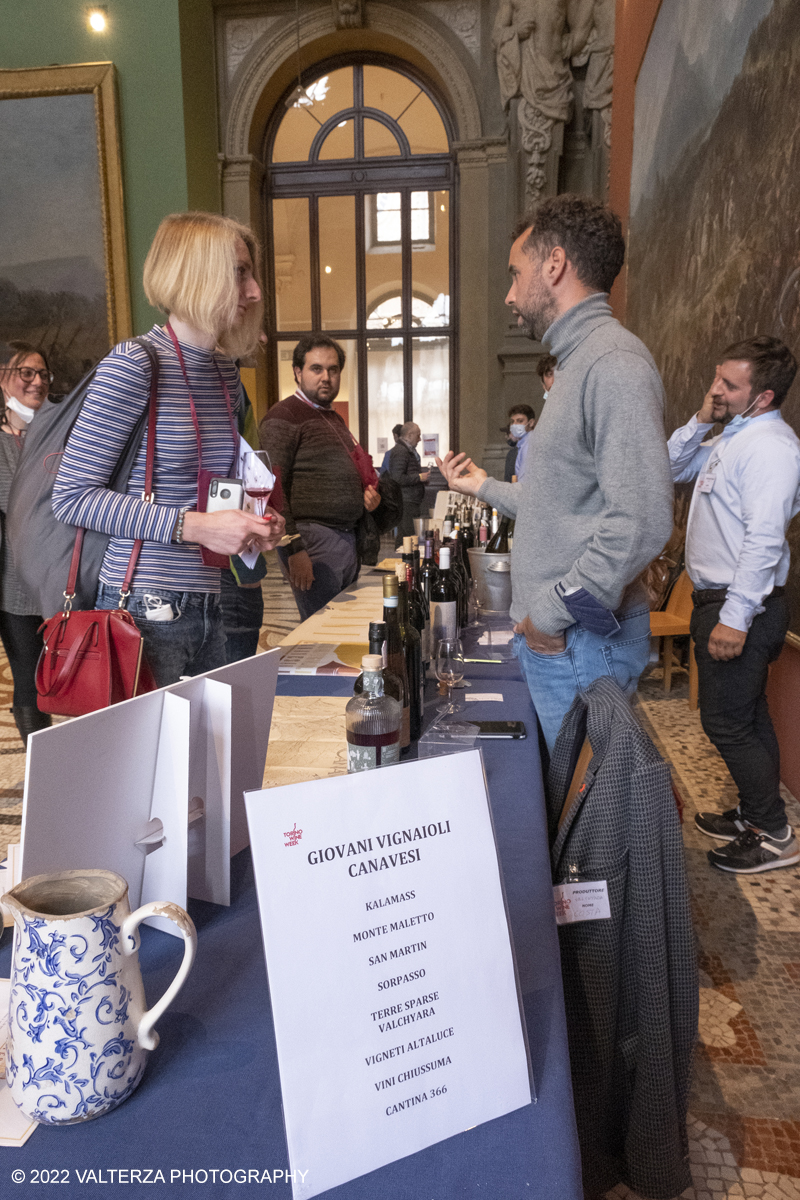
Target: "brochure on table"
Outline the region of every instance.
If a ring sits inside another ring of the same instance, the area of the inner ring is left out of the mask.
[[[154,900],[170,901],[185,907],[187,895],[225,905],[230,904],[230,856],[246,846],[248,838],[243,792],[262,783],[280,656],[277,649],[33,734],[29,740],[22,819],[22,877],[84,867],[115,870],[128,881],[131,909]],[[156,917],[147,922],[175,935],[175,924]]]
[[[251,793],[245,796],[269,979],[269,997],[276,1036],[294,1199],[303,1200],[531,1103],[532,1082],[503,892],[480,751]]]

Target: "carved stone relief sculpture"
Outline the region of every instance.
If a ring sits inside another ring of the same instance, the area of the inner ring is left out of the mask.
[[[332,0],[333,15],[335,23],[337,29],[358,28],[364,25],[364,0]]]
[[[545,161],[553,143],[554,128],[560,136],[571,111],[573,82],[568,60],[567,0],[502,0],[492,32],[503,104],[508,108],[512,99],[519,98],[517,113],[526,160],[526,204],[530,207],[538,202],[546,183]]]
[[[578,67],[587,65],[583,96],[583,106],[585,110],[598,112],[602,122],[604,144],[609,149],[611,142],[611,113],[613,82],[615,19],[615,0],[574,0],[569,14],[572,33],[570,55],[573,66]]]
[[[550,179],[554,186],[565,124],[571,118],[574,90],[574,82],[570,61],[576,67],[587,65],[583,97],[584,108],[600,113],[605,146],[610,145],[615,0],[501,0],[492,32],[502,101],[507,111],[517,99],[517,115],[525,157],[526,207],[534,207],[540,200]]]

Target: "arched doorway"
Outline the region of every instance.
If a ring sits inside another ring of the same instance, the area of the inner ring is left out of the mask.
[[[394,59],[354,58],[323,64],[305,74],[303,89],[293,88],[273,114],[265,144],[267,211],[271,374],[276,396],[286,396],[294,390],[290,353],[299,337],[312,330],[325,332],[342,343],[348,356],[338,408],[377,463],[392,444],[391,427],[413,419],[440,454],[449,449],[454,432],[454,375],[456,359],[454,209],[454,168],[448,119],[423,81]]]

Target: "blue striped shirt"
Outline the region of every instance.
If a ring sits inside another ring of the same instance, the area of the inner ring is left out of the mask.
[[[220,569],[203,565],[198,544],[171,544],[172,532],[181,508],[197,506],[198,449],[186,385],[173,344],[158,324],[147,334],[158,355],[160,366],[152,504],[143,501],[147,435],[143,440],[131,474],[126,495],[113,492],[106,487],[134,426],[148,403],[151,365],[144,350],[133,341],[120,344],[100,363],[68,442],[53,489],[53,510],[57,520],[111,534],[99,581],[118,587],[123,583],[134,540],[145,539],[132,583],[136,587],[162,587],[173,591],[220,592]],[[227,383],[235,416],[241,398],[238,367],[225,355],[181,343],[202,437],[203,467],[225,477],[233,468],[235,451],[221,383],[214,362]]]

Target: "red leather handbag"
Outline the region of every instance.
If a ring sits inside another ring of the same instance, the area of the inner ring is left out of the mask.
[[[85,529],[78,529],[76,536],[65,596],[65,608],[42,624],[44,644],[36,669],[37,704],[40,711],[63,716],[84,715],[155,689],[156,684],[143,653],[142,637],[133,617],[125,609],[136,565],[143,543],[141,539],[134,543],[120,595],[119,607],[115,610],[72,611]],[[154,374],[150,388],[146,453],[145,498],[153,502],[152,487],[157,399],[157,379]]]

